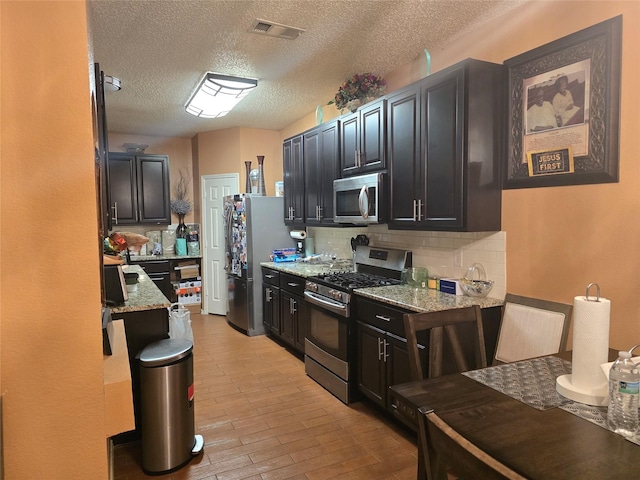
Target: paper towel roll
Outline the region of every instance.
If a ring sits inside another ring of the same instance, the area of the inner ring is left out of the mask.
[[[598,302],[591,296],[589,301],[585,296],[578,296],[574,298],[573,317],[573,337],[572,372],[571,383],[578,389],[586,391],[592,391],[602,388],[606,388],[606,378],[603,377],[600,365],[608,361],[610,314],[610,300],[601,297]]]
[[[305,239],[307,236],[307,235],[306,231],[302,230],[303,231],[297,230],[293,230],[289,232],[292,239],[301,240]]]

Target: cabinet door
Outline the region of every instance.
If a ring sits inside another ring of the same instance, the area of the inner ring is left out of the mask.
[[[294,323],[295,337],[295,348],[303,354],[305,350],[305,339],[310,327],[310,307],[301,296],[296,299],[296,311]]]
[[[297,302],[293,295],[281,289],[281,305],[280,316],[281,320],[280,331],[280,338],[287,343],[293,346],[295,343],[295,315],[297,307]]]
[[[406,338],[402,338],[388,333],[386,339],[387,343],[386,350],[387,356],[386,361],[387,383],[388,386],[404,383],[412,381],[409,365],[409,359]],[[423,368],[426,367],[426,355],[422,357]],[[420,353],[424,355],[425,349],[420,345]]]
[[[387,147],[390,183],[389,194],[390,198],[389,225],[399,228],[410,228],[415,227],[417,208],[417,201],[420,196],[422,182],[422,174],[420,152],[420,86],[413,86],[389,97],[387,101]]]
[[[426,125],[423,140],[424,152],[422,156],[425,160],[423,207],[420,222],[430,229],[460,229],[464,228],[463,207],[464,203],[463,186],[463,166],[464,154],[463,150],[464,106],[464,70],[460,68],[452,71],[438,79],[437,83],[425,82],[422,91],[423,125]]]
[[[279,335],[280,333],[280,293],[279,288],[272,285],[263,285],[263,321],[266,331]]]
[[[283,170],[285,217],[285,224],[292,225],[304,225],[304,180],[303,157],[303,141],[302,134],[285,141],[283,145]]]
[[[136,156],[137,168],[137,186],[138,208],[138,217],[139,223],[170,224],[171,222],[168,157],[158,155]]]
[[[316,225],[320,223],[320,217],[319,210],[322,205],[322,187],[321,136],[321,132],[318,128],[303,135],[304,176],[305,208],[304,221],[306,225]]]
[[[357,322],[357,356],[358,386],[361,393],[378,405],[385,407],[387,394],[386,381],[386,371],[385,364],[382,359],[383,347],[385,332],[361,322]]]
[[[339,159],[338,128],[337,120],[320,126],[304,134],[303,153],[304,159],[305,221],[305,225],[317,225],[334,226],[333,217],[333,180],[338,178]]]
[[[358,154],[360,149],[359,126],[359,114],[356,112],[346,116],[340,120],[340,130],[341,138],[340,157],[342,176],[348,176],[358,173],[359,164],[358,161]]]
[[[136,160],[134,155],[110,152],[108,158],[109,196],[113,215],[112,220],[113,226],[122,225],[134,224],[138,223],[137,182],[136,181]]]
[[[385,169],[385,126],[386,122],[385,113],[385,100],[381,99],[362,107],[356,112],[341,118],[341,145],[340,152],[342,176],[347,176]]]
[[[333,221],[334,211],[333,182],[336,178],[339,178],[340,161],[339,144],[339,133],[338,122],[334,121],[321,127],[320,137],[321,157],[320,155],[321,169],[321,202],[319,212],[319,216],[320,224],[324,226],[337,226]]]
[[[99,177],[99,189],[98,196],[99,202],[101,223],[100,228],[101,236],[105,238],[112,227],[112,216],[111,203],[109,199],[108,183],[108,168],[107,164],[108,156],[108,142],[104,85],[104,72],[102,72],[98,63],[94,64],[95,86],[95,90],[94,135],[96,136],[97,144],[95,153],[96,171]]]
[[[360,169],[363,172],[377,171],[385,168],[385,126],[386,122],[385,113],[385,100],[383,99],[361,107],[360,114],[361,121],[360,132],[360,153],[359,157]]]

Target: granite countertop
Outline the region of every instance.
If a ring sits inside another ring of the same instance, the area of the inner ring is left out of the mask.
[[[404,285],[374,287],[355,289],[354,294],[383,303],[417,312],[423,312],[445,310],[470,306],[478,304],[481,308],[489,308],[503,305],[503,300],[489,297],[481,298],[448,294],[436,290],[411,287]],[[353,264],[351,260],[336,260],[335,262],[318,264],[303,262],[262,262],[261,266],[306,278],[311,276],[334,271],[350,271]]]
[[[123,265],[123,272],[136,272],[139,276],[136,291],[128,293],[128,299],[123,306],[113,306],[109,307],[111,311],[112,315],[120,313],[142,311],[166,308],[170,307],[171,303],[169,301],[160,290],[139,265]]]
[[[318,263],[310,262],[261,262],[260,266],[299,276],[305,278],[325,273],[351,271],[353,267],[353,261],[337,259],[336,261]]]
[[[431,289],[424,288],[416,288],[403,284],[403,285],[363,288],[354,290],[354,294],[370,299],[416,312],[424,312],[445,310],[457,308],[462,308],[474,305],[478,305],[482,308],[501,306],[504,300],[489,297],[481,298],[448,294]]]

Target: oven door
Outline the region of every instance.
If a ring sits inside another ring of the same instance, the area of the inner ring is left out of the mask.
[[[305,298],[310,308],[310,322],[307,334],[307,339],[324,352],[345,362],[349,361],[348,354],[349,322],[349,318],[345,317],[338,313],[334,313],[318,305],[316,295],[311,292],[305,292]]]

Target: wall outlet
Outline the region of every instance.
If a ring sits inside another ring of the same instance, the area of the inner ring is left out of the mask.
[[[454,251],[453,262],[453,266],[456,267],[462,267],[463,263],[463,254],[462,250],[456,250]]]

